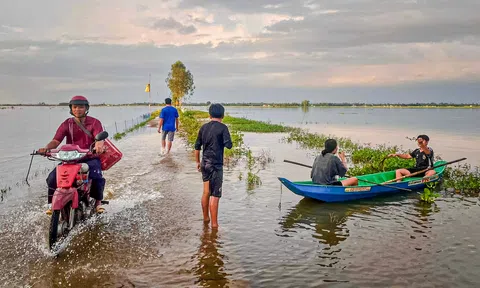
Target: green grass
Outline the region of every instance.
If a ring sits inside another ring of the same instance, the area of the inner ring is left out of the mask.
[[[233,129],[244,132],[270,133],[287,132],[294,130],[292,128],[277,124],[272,124],[267,122],[252,120],[244,118],[232,117],[228,115],[224,117],[223,122]]]

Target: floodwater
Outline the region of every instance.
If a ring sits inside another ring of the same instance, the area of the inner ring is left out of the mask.
[[[312,162],[312,155],[292,144],[285,144],[281,140],[284,135],[245,133],[245,142],[256,155],[263,155],[272,160],[259,174],[263,185],[248,190],[244,178],[238,176],[246,171],[244,162],[225,170],[223,196],[220,202],[219,229],[215,231],[203,225],[200,201],[202,188],[201,177],[195,168],[192,152],[187,150],[180,139],[176,139],[171,156],[159,156],[160,138],[155,128],[146,128],[114,143],[124,152],[124,158],[104,175],[107,180],[106,197],[110,202],[106,213],[74,229],[55,255],[46,248],[49,219],[43,212],[46,199],[45,175],[32,176],[29,187],[22,184],[9,192],[0,204],[0,287],[306,287],[477,287],[480,283],[480,256],[478,248],[480,241],[480,201],[476,198],[445,195],[433,205],[420,205],[416,192],[347,203],[328,204],[304,199],[281,187],[276,177],[287,177],[293,180],[308,179],[309,170],[282,162],[286,158],[306,163]],[[42,157],[33,161],[46,162]]]

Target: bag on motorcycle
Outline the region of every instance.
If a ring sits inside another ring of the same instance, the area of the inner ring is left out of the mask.
[[[104,140],[104,145],[106,149],[104,153],[98,155],[101,162],[101,167],[102,171],[105,171],[112,167],[114,164],[121,160],[121,159],[123,155],[108,138]],[[83,125],[83,124],[78,122],[73,119],[75,118],[71,118],[73,122],[79,126],[88,136],[93,137],[91,132],[86,129]]]
[[[106,171],[119,161],[120,161],[123,155],[121,151],[120,152],[116,146],[108,139],[107,139],[105,140],[104,141],[104,146],[107,150],[103,153],[98,155],[101,162],[101,167],[102,171]]]

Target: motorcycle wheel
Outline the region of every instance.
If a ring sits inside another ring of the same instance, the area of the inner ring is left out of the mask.
[[[64,213],[62,213],[62,210],[54,210],[52,215],[49,232],[49,245],[50,249],[51,249],[60,237],[65,236],[68,231],[67,227],[68,223],[68,214],[70,210],[70,205],[68,205],[63,209]]]
[[[51,222],[49,232],[49,246],[51,250],[53,246],[56,242],[58,237],[58,228],[60,220],[60,210],[54,210],[51,218]]]

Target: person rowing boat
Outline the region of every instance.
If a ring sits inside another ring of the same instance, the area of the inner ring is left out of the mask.
[[[434,152],[432,148],[428,147],[429,139],[427,135],[422,134],[417,137],[416,140],[419,147],[410,153],[402,154],[389,154],[388,157],[396,157],[404,159],[415,159],[415,166],[412,168],[406,168],[399,169],[395,170],[397,182],[401,182],[403,176],[408,176],[412,174],[429,168],[433,166],[434,162]],[[436,173],[434,169],[432,169],[416,175],[419,177],[424,177],[433,175]]]

